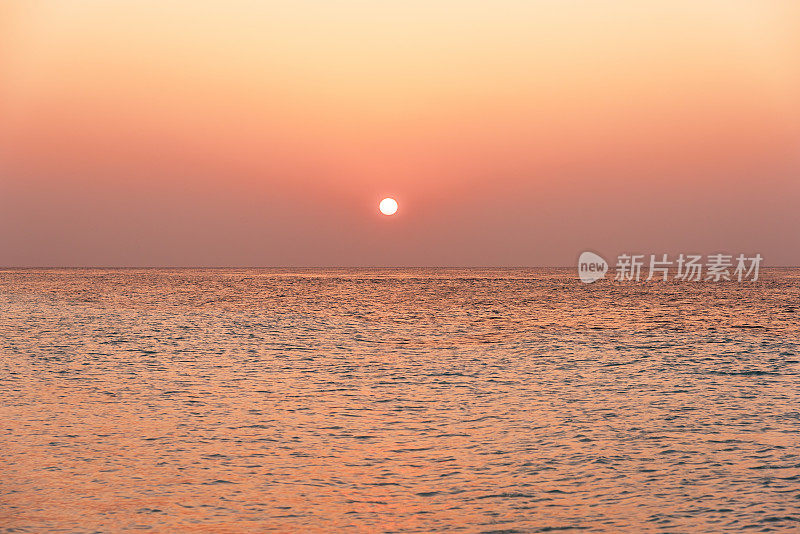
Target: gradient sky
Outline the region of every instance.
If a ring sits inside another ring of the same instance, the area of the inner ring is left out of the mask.
[[[769,265],[800,265],[800,8],[796,1],[715,1],[415,0],[393,1],[4,0],[0,5],[0,266],[315,266],[430,265],[497,266],[573,265],[580,252],[591,248],[611,258],[619,253],[761,253]],[[401,203],[397,216],[383,217],[376,211],[379,199],[391,195]]]

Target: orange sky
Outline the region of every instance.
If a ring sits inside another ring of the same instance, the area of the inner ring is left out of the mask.
[[[582,250],[593,249],[612,256],[620,252],[760,252],[772,266],[800,263],[800,9],[793,1],[574,1],[310,1],[6,0],[0,7],[0,265],[571,265]],[[397,197],[401,209],[392,219],[379,216],[376,203],[384,196]]]

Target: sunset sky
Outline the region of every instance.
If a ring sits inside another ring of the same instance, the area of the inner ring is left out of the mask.
[[[0,266],[508,266],[573,265],[580,251],[656,253],[761,253],[768,265],[799,265],[800,257],[800,5],[795,1],[717,1],[411,0],[398,1],[4,0],[0,5]],[[379,214],[378,202],[389,195],[400,203],[396,216]]]

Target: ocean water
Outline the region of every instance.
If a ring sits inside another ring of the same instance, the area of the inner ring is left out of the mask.
[[[0,278],[0,532],[548,532],[800,532],[800,270],[767,270],[755,283],[579,283],[573,270],[339,270],[4,270]]]

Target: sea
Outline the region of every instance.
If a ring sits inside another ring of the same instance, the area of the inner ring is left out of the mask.
[[[763,269],[757,282],[580,282],[572,269],[0,269],[0,532],[397,532],[535,533],[540,532],[800,532],[800,269]]]

